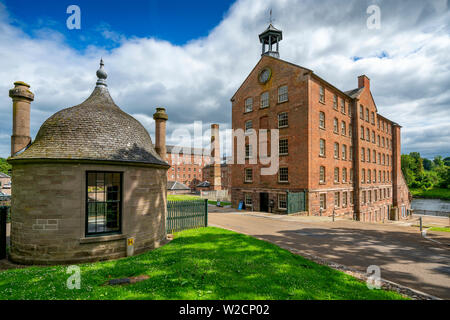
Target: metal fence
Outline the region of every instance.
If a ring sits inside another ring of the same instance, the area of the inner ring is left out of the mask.
[[[206,199],[204,200],[171,201],[167,201],[167,220],[166,227],[167,233],[171,233],[183,230],[204,227],[208,226],[208,200]]]

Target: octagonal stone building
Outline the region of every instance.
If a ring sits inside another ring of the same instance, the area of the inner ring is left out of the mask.
[[[134,118],[120,109],[114,102],[108,91],[106,81],[107,76],[101,60],[100,68],[97,72],[98,80],[94,91],[83,103],[57,112],[43,123],[34,141],[30,137],[30,104],[34,97],[26,83],[17,81],[14,88],[10,90],[10,96],[13,100],[13,115],[12,156],[7,160],[12,166],[11,240],[10,259],[15,262],[26,264],[47,264],[74,263],[113,259],[127,256],[127,248],[138,253],[160,246],[166,241],[166,189],[168,164],[164,161],[165,154],[160,155],[156,150],[165,150],[165,124],[167,117],[164,108],[158,108],[154,116],[157,134],[155,147],[147,130]]]

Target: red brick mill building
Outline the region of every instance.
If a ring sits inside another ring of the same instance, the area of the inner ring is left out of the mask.
[[[364,75],[358,77],[358,87],[349,91],[342,91],[307,68],[279,59],[279,43],[282,39],[282,32],[271,25],[259,36],[262,46],[262,57],[232,98],[232,128],[246,130],[246,164],[234,164],[231,175],[233,207],[237,207],[242,200],[249,210],[283,213],[302,211],[312,215],[347,215],[363,221],[380,221],[405,217],[410,207],[410,194],[401,171],[400,125],[380,115],[370,89],[370,79]],[[258,145],[250,147],[250,129],[255,129],[257,136],[260,129],[269,129],[267,148],[270,156],[270,130],[279,129],[279,169],[276,175],[260,175],[260,169],[271,165],[261,165],[259,157],[257,164],[250,164],[251,157],[257,157],[262,142],[258,139]],[[237,151],[236,138],[234,138],[234,156]]]

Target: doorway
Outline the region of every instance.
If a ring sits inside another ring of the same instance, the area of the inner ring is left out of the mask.
[[[269,194],[267,193],[260,193],[260,211],[263,212],[268,212],[269,206],[268,207]]]

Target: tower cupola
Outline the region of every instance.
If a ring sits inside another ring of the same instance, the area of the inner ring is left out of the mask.
[[[266,55],[271,56],[277,58],[279,58],[279,43],[282,39],[282,31],[277,29],[270,23],[267,29],[262,33],[259,36],[260,41],[262,45],[262,56]]]

